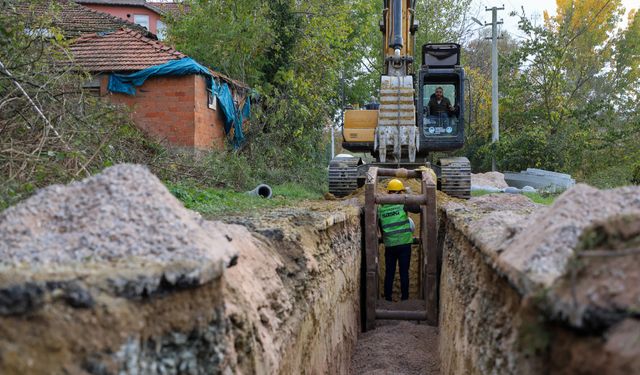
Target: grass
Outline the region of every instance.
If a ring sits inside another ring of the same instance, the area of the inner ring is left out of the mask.
[[[560,194],[540,193],[523,193],[523,195],[527,197],[534,202],[540,204],[547,205],[551,205]],[[502,193],[495,193],[487,191],[479,190],[481,191],[472,191],[471,194],[474,197],[481,196],[489,194],[504,194]]]
[[[270,199],[266,199],[249,195],[244,192],[238,192],[231,189],[217,188],[206,188],[177,183],[166,183],[168,188],[187,208],[198,212],[207,218],[211,218],[224,215],[245,213],[278,207],[289,206],[293,205],[302,200],[322,199],[322,195],[296,183],[287,183],[280,185],[272,186],[274,196]]]

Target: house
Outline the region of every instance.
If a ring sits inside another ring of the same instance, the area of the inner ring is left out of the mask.
[[[110,32],[125,28],[134,30],[149,38],[154,38],[156,36],[143,27],[114,16],[96,11],[77,4],[72,0],[57,0],[52,8],[53,2],[41,2],[35,3],[24,1],[19,2],[14,5],[16,10],[27,18],[27,23],[36,18],[50,15],[52,9],[55,9],[53,18],[51,20],[52,25],[60,29],[67,39],[72,39],[86,33],[106,32]]]
[[[151,32],[157,35],[159,39],[164,39],[165,24],[163,19],[168,15],[178,15],[183,8],[179,3],[148,2],[144,0],[76,0],[77,3],[97,11],[109,14],[130,22],[137,24],[146,28]]]
[[[15,4],[16,10],[26,16],[27,22],[51,15],[52,5],[55,10],[52,22],[71,42],[71,49],[76,63],[93,77],[85,83],[84,89],[111,102],[129,106],[134,124],[148,135],[176,146],[206,149],[224,147],[225,139],[231,137],[234,145],[239,146],[244,138],[242,130],[248,116],[245,112],[251,107],[248,98],[249,88],[244,84],[201,66],[178,51],[158,41],[155,35],[145,28],[114,16],[84,7],[71,0],[32,3],[25,1]],[[191,70],[164,69],[166,74],[149,75],[139,87],[127,86],[127,75],[142,74],[164,64],[181,64],[191,62]],[[122,83],[126,90],[110,89],[112,81]]]
[[[234,134],[234,144],[238,145],[242,140],[242,128],[244,121],[238,109],[249,109],[248,99],[249,89],[246,85],[203,67],[174,49],[133,30],[122,29],[114,32],[86,34],[74,41],[71,50],[77,63],[94,77],[87,89],[114,103],[129,106],[135,125],[153,138],[166,141],[173,145],[203,149],[224,147],[226,134]],[[127,82],[127,75],[132,73],[146,77],[143,83],[134,89],[134,96],[116,88],[120,80]],[[196,74],[192,69],[186,72],[180,67],[174,70],[177,61],[191,61],[197,68]],[[167,64],[160,72],[155,72],[157,66]],[[147,78],[146,72],[152,72]]]

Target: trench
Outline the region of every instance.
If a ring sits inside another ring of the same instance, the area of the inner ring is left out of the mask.
[[[545,310],[552,301],[557,309],[567,308],[560,288],[543,295],[528,293],[526,274],[499,259],[505,244],[524,231],[522,219],[540,209],[525,198],[504,196],[475,198],[465,203],[447,201],[438,196],[438,246],[443,257],[439,279],[438,327],[412,321],[377,321],[376,328],[363,333],[363,257],[362,202],[357,199],[306,203],[299,207],[277,208],[266,214],[226,218],[224,222],[193,221],[208,232],[207,247],[238,256],[231,261],[227,255],[195,269],[188,263],[108,265],[43,271],[19,269],[0,272],[0,373],[10,375],[63,373],[104,375],[117,374],[491,374],[638,373],[640,325],[636,316],[597,310],[585,316],[593,326],[579,328],[562,319],[562,315]],[[414,266],[409,298],[417,299],[422,280]],[[633,262],[616,266],[637,269]],[[177,204],[170,209],[185,210]]]

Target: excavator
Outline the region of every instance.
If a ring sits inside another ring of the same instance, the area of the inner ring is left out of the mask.
[[[343,148],[354,153],[370,153],[376,160],[371,163],[364,163],[362,158],[341,154],[332,159],[329,166],[329,192],[338,197],[344,197],[363,185],[370,167],[416,169],[423,166],[433,169],[438,177],[438,188],[450,196],[465,199],[470,197],[470,163],[466,157],[454,157],[442,158],[432,165],[433,152],[455,151],[464,145],[465,73],[460,64],[460,45],[454,43],[424,44],[421,50],[422,65],[417,70],[414,58],[415,44],[419,23],[415,17],[415,0],[384,0],[384,9],[380,27],[383,37],[384,63],[379,95],[379,104],[367,105],[365,110],[345,110],[343,122]]]

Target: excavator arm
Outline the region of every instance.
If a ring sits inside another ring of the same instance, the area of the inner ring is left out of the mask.
[[[391,150],[394,161],[398,163],[407,159],[413,163],[420,146],[419,142],[420,138],[416,125],[415,92],[413,70],[414,61],[413,54],[415,43],[415,34],[418,28],[418,24],[414,16],[414,8],[415,0],[385,0],[381,30],[384,35],[384,73],[381,77],[380,98],[380,106],[374,142],[374,151],[378,156],[378,160],[384,164],[387,160],[387,153]]]

